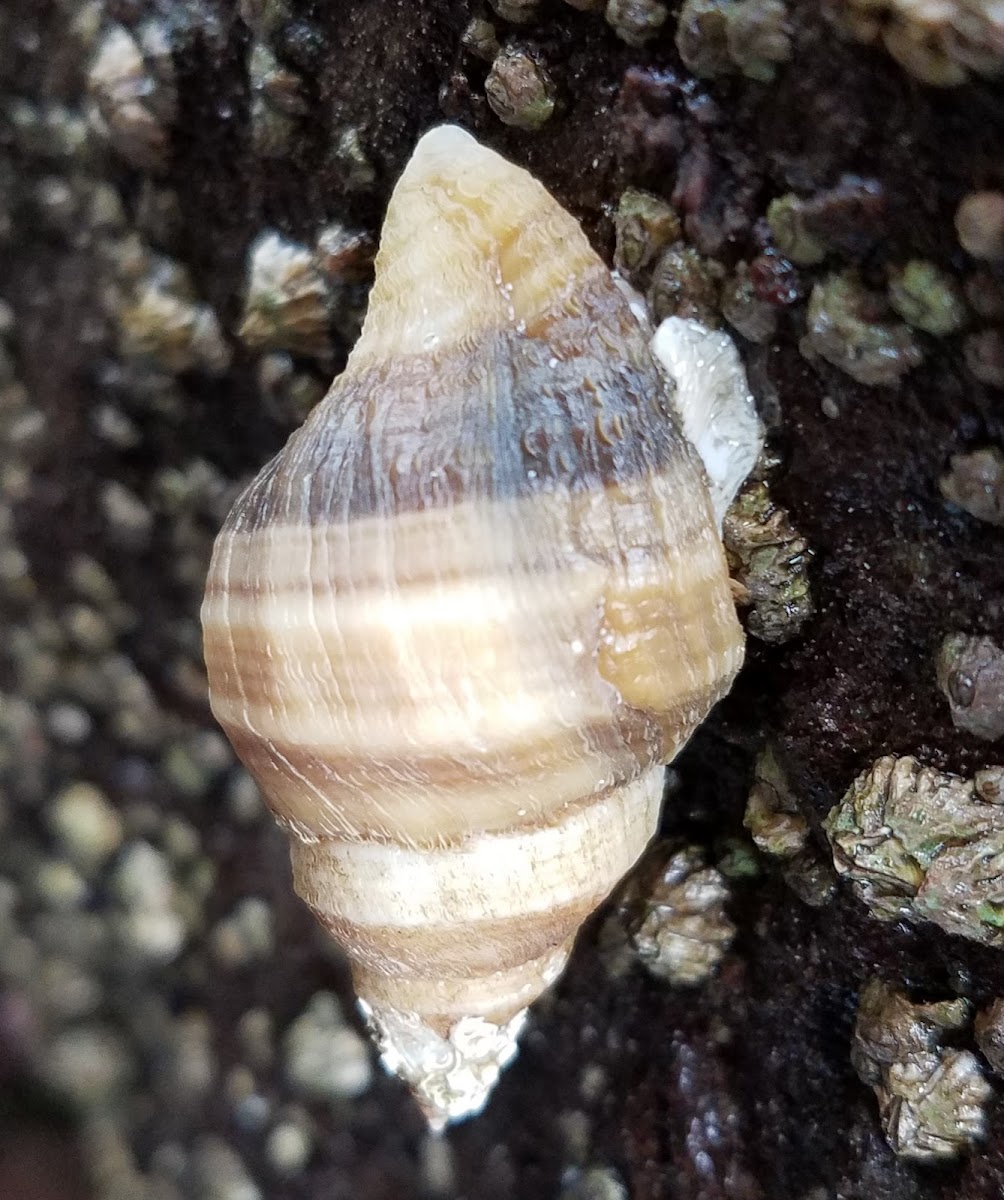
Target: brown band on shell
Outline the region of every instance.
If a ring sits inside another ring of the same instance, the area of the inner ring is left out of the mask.
[[[380,516],[352,520],[285,523],[270,506],[267,525],[256,525],[240,500],[220,537],[207,580],[205,617],[216,621],[220,601],[229,602],[228,623],[241,623],[240,600],[259,601],[267,577],[269,595],[313,593],[316,599],[356,600],[404,587],[442,586],[494,578],[501,568],[534,576],[556,570],[583,573],[592,565],[606,566],[620,557],[625,536],[636,555],[647,543],[665,559],[671,551],[663,539],[672,537],[671,552],[683,559],[691,546],[701,550],[708,537],[708,509],[703,505],[700,480],[690,462],[680,458],[662,472],[608,488],[572,490],[555,486],[546,494],[505,501],[478,498],[462,504],[396,514],[392,524]],[[719,550],[712,555],[718,573],[724,560]],[[672,512],[648,514],[656,503]],[[630,519],[630,533],[617,529]]]
[[[490,502],[551,491],[556,487],[588,492],[670,470],[675,460],[692,456],[677,428],[665,390],[636,321],[610,279],[593,279],[574,316],[563,310],[540,322],[540,338],[518,329],[486,330],[465,345],[347,370],[309,420],[245,493],[238,506],[242,533],[275,524],[337,524],[378,514],[390,518],[399,513],[459,505],[473,498]]]
[[[417,926],[389,925],[379,926],[363,925],[314,909],[314,914],[342,945],[351,946],[353,961],[387,976],[420,980],[473,979],[516,968],[521,964],[551,953],[568,940],[605,895],[605,888],[545,912],[479,921],[467,927],[468,937],[458,944],[455,927],[448,924]]]
[[[492,970],[479,978],[475,975],[448,977],[434,981],[422,976],[411,977],[388,975],[377,969],[368,969],[354,962],[352,974],[357,993],[368,997],[367,1004],[378,1011],[384,1007],[415,1015],[442,1037],[448,1037],[453,1027],[463,1018],[479,1017],[497,1024],[504,1024],[539,996],[541,983],[553,983],[571,950],[573,937],[561,946],[506,970]]]
[[[464,1015],[475,1001],[491,1012],[500,1000],[512,1004],[511,984],[515,987],[526,965],[560,957],[584,918],[606,895],[644,847],[655,830],[660,805],[662,773],[658,768],[536,827],[479,835],[462,844],[419,850],[375,843],[353,846],[329,841],[311,845],[295,844],[292,857],[295,887],[317,916],[348,947],[357,979],[365,975],[367,999],[378,1004],[381,994],[409,997],[409,1006],[421,1013]],[[466,937],[457,938],[457,920],[461,921]]]
[[[371,591],[338,574],[318,595],[285,586],[286,572],[268,567],[268,591],[231,595],[222,583],[264,563],[256,539],[269,538],[269,562],[282,563],[289,548],[280,530],[221,539],[219,584],[209,592],[204,617],[215,713],[280,818],[303,836],[399,836],[409,841],[449,839],[459,830],[508,828],[520,814],[535,819],[674,753],[719,694],[722,678],[738,664],[734,611],[723,578],[720,545],[695,521],[670,557],[647,544],[671,537],[670,515],[618,487],[576,503],[576,550],[568,546],[570,497],[531,498],[517,504],[508,519],[527,535],[504,534],[500,508],[493,509],[499,533],[482,532],[497,554],[489,593],[476,588],[457,606],[458,587],[450,578],[439,588],[386,581]],[[524,576],[508,552],[567,561],[549,574]],[[472,672],[485,681],[478,708],[471,708],[464,689]],[[532,534],[535,517],[540,528],[563,527],[565,545]],[[345,551],[344,564],[365,575],[367,555]],[[647,498],[677,486],[671,481],[640,489]],[[375,532],[371,553],[395,561]],[[438,529],[438,513],[426,518]]]
[[[634,777],[662,736],[658,724],[641,713],[624,712],[622,721],[572,730],[562,742],[540,740],[523,745],[496,747],[480,756],[472,749],[465,755],[384,759],[338,757],[335,751],[263,742],[230,726],[227,735],[278,817],[305,840],[338,838],[348,840],[387,839],[413,846],[427,844],[442,847],[464,840],[473,831],[502,831],[551,821],[556,810],[588,802]],[[692,705],[680,711],[679,729],[693,725],[686,719],[704,700],[695,694]]]

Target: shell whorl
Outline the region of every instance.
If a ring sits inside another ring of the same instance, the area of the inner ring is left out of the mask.
[[[296,889],[349,951],[359,996],[372,1013],[388,1061],[410,1080],[433,1118],[451,1119],[477,1110],[512,1050],[524,1009],[558,973],[579,925],[639,856],[657,826],[662,764],[670,759],[730,683],[742,660],[742,640],[703,470],[680,431],[642,330],[577,224],[531,176],[448,125],[421,139],[388,204],[367,319],[345,370],[305,424],[238,500],[216,543],[202,614],[213,710],[280,820],[292,830]]]

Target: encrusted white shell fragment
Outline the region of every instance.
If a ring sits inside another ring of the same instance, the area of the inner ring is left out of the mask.
[[[521,1009],[505,1023],[498,1024],[479,1016],[462,1017],[443,1037],[417,1015],[388,1008],[376,1009],[360,998],[357,1003],[376,1040],[384,1069],[409,1083],[434,1132],[441,1132],[450,1122],[476,1115],[483,1109],[501,1073],[517,1054],[519,1037],[527,1019],[528,1008]],[[556,954],[541,975],[547,987],[560,976],[568,957],[564,948]]]
[[[715,514],[720,526],[724,514],[752,469],[763,446],[764,432],[739,354],[731,337],[725,331],[711,330],[695,320],[670,316],[661,323],[651,342],[651,349],[676,384],[674,403],[687,438],[700,455],[708,475]]]

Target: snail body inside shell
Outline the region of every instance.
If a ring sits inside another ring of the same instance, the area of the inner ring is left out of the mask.
[[[663,769],[739,670],[743,647],[705,471],[686,438],[642,328],[578,225],[534,179],[455,127],[443,126],[422,138],[390,198],[366,322],[345,370],[302,428],[240,497],[217,540],[202,614],[213,711],[291,838],[296,889],[351,956],[355,986],[389,1066],[407,1078],[434,1125],[478,1111],[514,1046],[527,1007],[558,975],[581,923],[639,857],[657,827]]]

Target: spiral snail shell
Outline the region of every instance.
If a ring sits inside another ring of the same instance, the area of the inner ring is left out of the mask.
[[[579,926],[643,852],[656,828],[666,764],[731,683],[744,653],[707,478],[672,406],[672,385],[656,364],[642,326],[577,224],[533,178],[455,127],[443,126],[422,137],[389,202],[366,322],[344,372],[306,422],[239,498],[216,542],[202,614],[212,709],[291,839],[295,889],[350,955],[356,990],[388,1066],[408,1080],[435,1127],[478,1110],[510,1057],[528,1006],[560,973]],[[727,443],[748,468],[756,451],[747,429]]]

